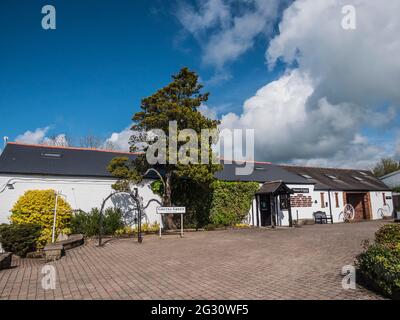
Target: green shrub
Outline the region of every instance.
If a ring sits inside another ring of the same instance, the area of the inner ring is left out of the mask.
[[[11,211],[10,221],[15,224],[36,224],[42,227],[41,235],[38,240],[37,247],[42,247],[51,241],[53,224],[56,195],[55,190],[31,190],[25,192],[14,205]],[[61,197],[59,197],[57,203],[56,237],[61,233],[65,234],[69,234],[70,232],[69,226],[72,210],[69,204]]]
[[[375,242],[378,244],[389,246],[393,247],[399,244],[400,244],[400,224],[387,224],[382,227],[376,232],[375,237]]]
[[[100,218],[100,212],[98,208],[93,208],[89,213],[81,212],[77,213],[72,217],[71,222],[71,229],[73,233],[78,234],[83,234],[86,236],[95,236],[99,234]],[[114,235],[117,230],[123,229],[125,225],[122,218],[122,214],[120,209],[108,208],[104,211],[103,222],[103,235]]]
[[[386,295],[395,299],[400,299],[400,225],[396,224],[387,224],[380,228],[375,234],[375,243],[372,245],[367,245],[366,251],[358,256],[356,260],[356,265],[361,278],[367,286],[369,286]]]
[[[21,257],[25,257],[27,253],[36,251],[38,239],[40,238],[42,230],[41,226],[36,224],[2,224],[0,227],[0,242],[4,250],[8,252],[11,252]]]
[[[247,215],[251,207],[251,204],[255,193],[259,187],[258,183],[254,182],[235,182],[215,181],[212,185],[212,197],[210,214],[212,223],[217,225],[230,226],[243,222],[244,219]]]
[[[371,287],[394,299],[400,299],[400,245],[393,247],[389,247],[378,244],[373,244],[366,251],[357,257],[356,265],[362,279],[366,285]]]

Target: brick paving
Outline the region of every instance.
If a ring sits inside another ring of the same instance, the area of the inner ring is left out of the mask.
[[[95,242],[90,242],[83,246],[69,251],[61,260],[51,263],[57,270],[56,289],[46,291],[41,288],[43,260],[38,260],[13,258],[14,268],[0,271],[0,299],[381,299],[381,297],[359,286],[356,290],[343,290],[341,284],[341,269],[343,265],[353,264],[355,256],[362,251],[361,242],[365,239],[372,239],[374,233],[384,221],[345,224],[305,226],[301,228],[272,230],[262,229],[235,230],[186,233],[183,239],[175,235],[164,236],[161,240],[154,236],[146,236],[141,246],[132,239],[111,240],[102,248],[97,247]]]

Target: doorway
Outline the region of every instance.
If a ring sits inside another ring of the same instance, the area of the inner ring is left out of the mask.
[[[264,194],[260,195],[260,212],[261,226],[265,227],[266,226],[271,226],[271,212],[272,214],[271,205],[271,195],[269,194]]]
[[[370,219],[369,208],[369,198],[368,193],[347,193],[346,196],[346,202],[354,207],[355,211],[355,215],[354,220],[366,220]]]

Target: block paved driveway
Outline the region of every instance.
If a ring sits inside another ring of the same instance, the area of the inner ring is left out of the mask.
[[[162,240],[155,236],[146,236],[142,245],[137,244],[134,239],[111,240],[102,248],[96,247],[96,243],[90,242],[84,246],[68,251],[65,257],[51,264],[55,266],[57,272],[56,289],[44,291],[41,287],[43,261],[28,259],[14,259],[15,268],[0,271],[0,299],[381,299],[378,295],[359,287],[355,290],[343,290],[341,284],[341,268],[345,265],[353,264],[355,256],[362,251],[361,243],[363,239],[372,239],[375,232],[384,222],[362,222],[364,223],[306,226],[301,228],[272,230],[262,229],[235,230],[186,233],[183,239],[175,235],[164,236]]]

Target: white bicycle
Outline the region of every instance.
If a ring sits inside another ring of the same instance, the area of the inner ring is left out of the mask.
[[[390,206],[387,204],[386,203],[383,207],[379,208],[377,212],[378,214],[378,216],[382,217],[380,218],[390,217],[392,216],[392,212]]]
[[[349,221],[354,219],[355,215],[355,211],[354,207],[350,204],[346,204],[339,216],[340,218],[341,214],[343,216],[342,218],[344,222]]]

